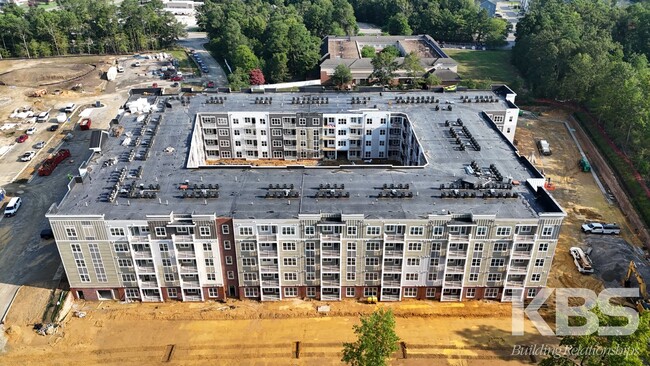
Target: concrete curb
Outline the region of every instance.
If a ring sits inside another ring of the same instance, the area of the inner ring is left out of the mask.
[[[18,287],[14,293],[10,302],[6,310],[0,319],[0,324],[4,324],[5,322],[5,320],[16,298],[18,293],[23,286],[22,285]]]

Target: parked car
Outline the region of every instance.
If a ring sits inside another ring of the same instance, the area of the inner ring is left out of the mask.
[[[123,73],[124,71],[124,67],[120,65],[118,66],[117,67],[117,72],[119,73]]]
[[[37,132],[37,128],[36,127],[32,127],[26,130],[26,132],[27,135],[32,135],[36,133]]]
[[[58,130],[59,126],[57,125],[53,125],[49,127],[48,130],[49,131],[54,131]]]
[[[24,162],[28,162],[31,161],[36,154],[35,151],[28,151],[21,156],[20,160]]]
[[[171,79],[171,81],[182,81],[183,79],[183,77],[181,76],[175,75],[177,76],[173,76]]]
[[[141,63],[139,61],[135,61],[137,62],[133,63],[133,67],[137,67],[141,66]]]
[[[52,230],[50,229],[45,229],[41,231],[40,235],[41,239],[45,240],[49,240],[54,238],[54,235]]]
[[[614,223],[607,223],[589,222],[591,223],[586,223],[582,225],[582,231],[586,233],[601,234],[611,234],[616,235],[620,234],[620,227]]]
[[[215,87],[215,83],[213,81],[209,81],[207,84],[207,88],[213,88]]]
[[[29,137],[29,136],[25,134],[20,136],[15,140],[19,143],[22,143],[26,141]]]
[[[45,141],[39,141],[35,146],[36,149],[40,149],[44,147],[46,143]]]
[[[22,201],[20,197],[13,197],[9,202],[5,209],[4,214],[5,217],[10,217],[15,215],[20,207],[22,203]]]
[[[545,155],[551,155],[552,153],[549,143],[545,140],[538,140],[537,145],[540,154]]]
[[[65,113],[72,113],[76,107],[76,104],[72,103],[68,103],[70,104],[67,104],[64,110]]]
[[[41,112],[37,117],[37,122],[45,122],[49,120],[49,112]]]
[[[209,69],[207,68],[202,68],[202,72],[207,74],[208,72],[209,74]]]

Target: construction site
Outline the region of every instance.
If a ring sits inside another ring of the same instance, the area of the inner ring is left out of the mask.
[[[208,363],[225,365],[340,365],[342,343],[354,339],[352,327],[361,315],[370,313],[379,307],[392,309],[396,316],[396,330],[403,344],[390,363],[394,365],[527,365],[536,363],[540,359],[512,355],[513,345],[558,344],[559,338],[541,336],[527,319],[524,337],[511,336],[511,304],[484,300],[455,303],[409,300],[397,303],[368,304],[363,301],[346,300],[338,302],[299,300],[266,303],[230,299],[224,302],[183,303],[179,302],[153,303],[72,300],[57,282],[55,291],[46,285],[22,285],[4,322],[4,335],[0,340],[0,365],[66,365],[73,361],[83,364],[138,364],[198,365]],[[647,237],[627,198],[600,156],[568,112],[556,109],[523,107],[529,112],[520,117],[515,139],[521,155],[526,156],[550,179],[546,187],[567,212],[560,235],[547,286],[553,288],[588,288],[598,292],[607,287],[638,286],[638,279],[650,279],[648,253],[640,237]],[[30,83],[20,85],[23,76],[5,72],[19,67],[17,63],[3,62],[0,80],[10,86],[1,86],[0,114],[6,115],[28,103],[40,111],[72,101],[87,105],[100,98],[107,107],[93,124],[93,128],[108,128],[111,113],[123,103],[126,90],[107,85],[95,69],[99,61],[76,59],[69,74],[52,76],[44,67],[42,75],[32,75]],[[620,236],[584,234],[580,226],[589,221],[616,223],[622,227]],[[569,251],[572,246],[588,250],[594,269],[592,275],[579,272]],[[552,148],[552,155],[541,155],[536,144],[543,138]],[[40,91],[46,83],[67,80],[65,87],[46,87],[47,95]],[[549,324],[555,319],[551,303],[542,313]],[[66,184],[67,165],[53,172],[61,176],[57,182]],[[0,235],[4,246],[10,236],[8,225],[3,225]],[[24,185],[37,169],[31,168],[20,173]],[[86,92],[71,92],[71,88],[81,83]],[[584,171],[583,156],[590,162],[591,171]],[[37,233],[31,236],[35,247],[46,246],[38,242]],[[60,142],[65,135],[62,131],[54,137]],[[5,133],[4,142],[16,136]],[[40,218],[32,226],[36,227],[44,220]],[[50,69],[61,69],[55,63]],[[113,60],[100,60],[109,65]],[[28,97],[35,92],[41,96]]]

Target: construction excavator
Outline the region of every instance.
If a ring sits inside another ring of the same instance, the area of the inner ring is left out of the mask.
[[[631,287],[631,278],[633,274],[637,281],[639,288],[640,298],[630,299],[640,313],[650,311],[650,300],[648,296],[646,285],[644,279],[638,271],[636,265],[634,261],[630,261],[627,272],[626,276],[623,282],[624,287],[629,288]]]

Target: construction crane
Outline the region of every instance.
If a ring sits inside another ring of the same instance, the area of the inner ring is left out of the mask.
[[[635,299],[631,299],[636,306],[637,310],[641,313],[645,311],[650,311],[650,300],[648,299],[648,295],[646,285],[644,279],[638,271],[636,265],[634,261],[630,261],[627,272],[626,276],[623,282],[624,287],[628,288],[631,287],[631,278],[633,273],[638,283],[639,288],[640,298]]]

